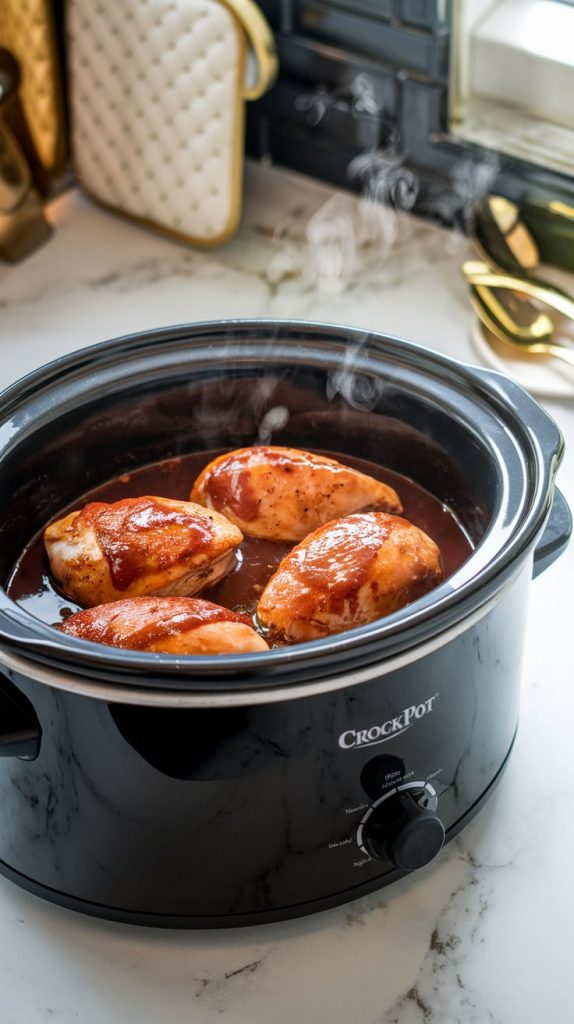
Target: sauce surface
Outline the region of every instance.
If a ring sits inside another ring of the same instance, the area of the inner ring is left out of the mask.
[[[315,532],[313,541],[304,540],[289,560],[291,572],[304,577],[306,585],[320,589],[326,571],[328,571],[330,597],[334,599],[338,597],[345,598],[349,593],[358,591],[368,577],[372,565],[379,553],[381,545],[387,538],[389,530],[366,516],[356,514],[351,517],[346,517],[327,529],[323,527]]]
[[[314,453],[286,447],[282,448],[261,445],[219,457],[197,478],[192,493],[192,499],[201,502],[206,499],[211,507],[228,516],[250,536],[290,542],[301,541],[311,532],[330,521],[367,508],[375,508],[400,514],[402,508],[396,492],[383,482],[342,463]]]
[[[142,650],[159,640],[189,631],[202,626],[225,622],[231,622],[251,626],[250,618],[226,609],[195,598],[164,597],[139,597],[132,599],[114,601],[98,607],[86,609],[67,619],[61,627],[65,633],[95,642],[131,649]]]
[[[71,527],[73,534],[85,524],[92,526],[103,554],[108,564],[112,581],[117,590],[124,590],[136,579],[147,571],[162,571],[193,555],[209,550],[213,540],[213,528],[208,517],[200,517],[186,509],[169,507],[152,496],[144,496],[130,499],[121,505],[90,501],[82,510]]]
[[[251,485],[251,474],[245,470],[244,460],[241,456],[225,459],[215,467],[206,480],[204,486],[206,492],[212,500],[214,508],[228,507],[233,513],[246,522],[251,522],[257,517],[259,510],[259,500]]]
[[[440,548],[446,578],[459,568],[472,552],[473,547],[463,528],[449,508],[423,488],[407,478],[369,461],[325,451],[318,453],[335,459],[392,487],[397,491],[404,508],[403,516],[428,534]],[[91,502],[114,502],[124,498],[139,498],[148,494],[187,501],[193,484],[201,469],[223,452],[211,451],[196,453],[146,466],[113,479],[81,497],[71,506],[58,512],[53,518],[58,518]],[[262,590],[282,559],[296,545],[246,537],[238,550],[236,568],[218,583],[196,595],[235,611],[252,615]],[[71,601],[60,592],[51,577],[42,534],[38,534],[25,549],[17,563],[6,588],[10,597],[39,619],[50,625],[57,625],[82,607]]]

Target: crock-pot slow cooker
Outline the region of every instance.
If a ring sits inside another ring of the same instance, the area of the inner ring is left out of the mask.
[[[181,326],[127,337],[87,349],[47,365],[7,390],[0,398],[0,474],[4,499],[0,521],[0,569],[4,582],[27,541],[61,510],[103,481],[139,466],[193,451],[232,448],[269,441],[366,458],[412,478],[449,506],[474,544],[472,555],[434,591],[381,620],[328,638],[251,655],[198,657],[124,651],[64,636],[0,593],[0,871],[20,885],[66,907],[128,922],[180,927],[242,925],[301,915],[359,897],[428,862],[470,820],[501,778],[517,728],[521,662],[530,580],[566,546],[571,525],[568,507],[553,485],[563,443],[554,422],[518,385],[491,371],[477,370],[397,339],[341,327],[285,322],[237,321]]]

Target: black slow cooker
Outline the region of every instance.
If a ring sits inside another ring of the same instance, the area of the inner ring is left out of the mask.
[[[305,914],[359,897],[430,861],[476,812],[501,778],[517,728],[522,653],[530,580],[565,548],[571,528],[569,509],[553,485],[563,446],[556,425],[519,386],[495,372],[474,369],[395,338],[339,327],[301,323],[235,321],[178,326],[100,344],[49,364],[5,391],[0,399],[0,469],[3,499],[0,523],[0,572],[4,581],[32,535],[88,490],[135,467],[194,451],[272,442],[362,456],[416,480],[452,509],[475,547],[470,557],[433,592],[381,620],[329,638],[251,656],[185,657],[118,650],[63,636],[10,600],[5,591],[0,594],[0,871],[25,888],[72,909],[128,922],[182,927],[243,925]]]

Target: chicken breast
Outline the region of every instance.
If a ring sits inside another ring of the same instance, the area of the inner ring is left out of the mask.
[[[373,512],[353,515],[330,522],[312,533],[284,558],[264,589],[257,607],[257,618],[260,624],[275,637],[294,643],[331,635],[372,621],[398,609],[426,593],[441,581],[443,574],[439,549],[424,532],[403,518],[384,513]]]
[[[126,499],[113,503],[94,502],[51,524],[45,531],[44,538],[52,572],[64,593],[80,604],[92,606],[126,597],[163,594],[190,595],[218,580],[235,566],[235,551],[243,539],[241,532],[224,517],[199,505],[160,497],[146,496]]]
[[[399,498],[392,488],[335,460],[292,448],[262,446],[237,450],[220,456],[208,464],[196,480],[190,496],[191,500],[222,513],[247,535],[277,541],[298,541],[323,524],[337,517],[372,508],[397,513],[403,511]]]
[[[81,611],[71,616],[58,628],[64,634],[111,646],[142,651],[201,655],[234,654],[264,651],[268,649],[266,642],[253,628],[248,617],[200,599],[184,597],[135,597],[109,603]]]

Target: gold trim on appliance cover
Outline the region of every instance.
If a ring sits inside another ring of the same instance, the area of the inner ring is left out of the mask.
[[[251,0],[221,0],[235,16],[244,30],[250,47],[254,54],[258,71],[258,77],[256,83],[251,86],[244,85],[242,91],[243,99],[250,101],[261,97],[273,84],[278,74],[278,59],[273,34],[267,21],[257,5]]]

